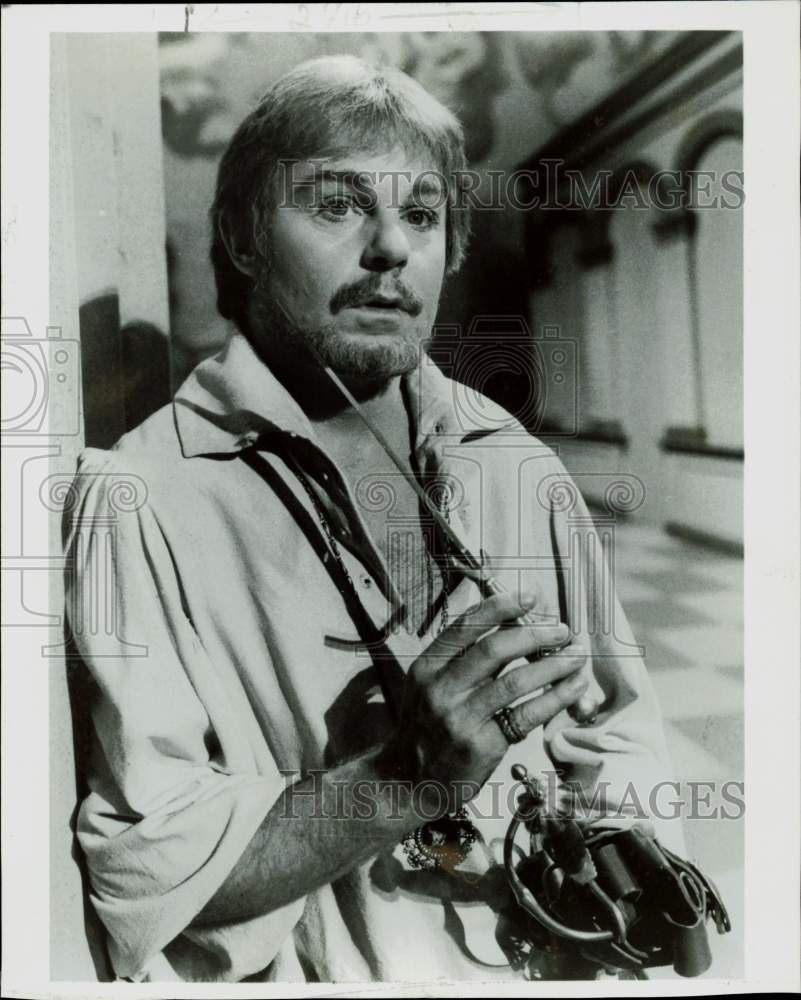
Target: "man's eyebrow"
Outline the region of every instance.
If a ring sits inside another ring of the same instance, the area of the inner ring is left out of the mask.
[[[322,168],[305,172],[295,179],[302,185],[309,186],[312,182],[321,181],[332,181],[345,184],[353,187],[363,187],[367,184],[373,185],[384,178],[391,175],[392,171],[369,171],[350,168],[336,169]],[[410,194],[417,196],[442,196],[444,188],[441,180],[437,177],[423,175],[419,178],[414,178],[410,171],[399,171],[398,176],[412,181],[412,190]]]
[[[421,180],[415,180],[413,184],[413,194],[416,196],[442,196],[444,192],[444,188],[442,183],[439,179],[427,177]]]
[[[447,187],[437,178],[423,177],[414,181],[411,189],[404,200],[404,203],[418,203],[422,200],[431,198],[434,202],[433,207],[442,207],[447,199]]]
[[[374,171],[345,167],[338,169],[317,166],[294,177],[294,184],[296,189],[310,192],[324,183],[334,183],[340,188],[348,187],[370,198],[374,197],[376,183],[380,183],[395,172],[391,171]],[[410,170],[396,172],[398,177],[411,182],[412,186],[401,199],[397,207],[417,205],[429,199],[434,203],[431,207],[441,208],[447,200],[447,185],[439,175],[431,171],[426,171],[416,176]],[[397,193],[397,187],[392,189]]]
[[[363,187],[366,182],[373,183],[375,179],[375,173],[368,171],[360,171],[353,169],[334,170],[328,169],[315,169],[302,175],[296,179],[301,186],[311,186],[314,182],[325,181],[332,181],[352,187]]]

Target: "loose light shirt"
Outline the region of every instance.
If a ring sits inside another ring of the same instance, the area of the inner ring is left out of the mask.
[[[591,691],[602,705],[596,724],[581,728],[563,712],[512,748],[472,807],[480,838],[457,873],[416,869],[400,844],[305,897],[251,919],[200,928],[193,921],[226,878],[287,783],[379,745],[391,731],[406,671],[438,633],[441,602],[422,636],[399,625],[385,639],[392,656],[377,667],[364,643],[360,614],[381,629],[398,605],[386,564],[360,513],[374,483],[349,484],[318,445],[307,417],[238,331],[232,332],[222,352],[198,365],[169,405],[122,438],[112,450],[87,449],[81,454],[67,525],[69,621],[90,692],[93,750],[76,831],[88,864],[93,903],[107,930],[111,960],[117,976],[139,980],[418,981],[516,978],[496,940],[497,914],[486,895],[515,798],[510,764],[523,761],[531,772],[579,781],[588,791],[603,786],[610,807],[636,788],[647,807],[650,789],[672,777],[654,690],[615,594],[603,538],[558,457],[500,408],[446,377],[427,357],[402,382],[420,475],[448,484],[451,526],[472,552],[485,554],[496,577],[510,589],[526,587],[538,593],[537,612],[564,622],[591,652]],[[320,546],[320,520],[296,470],[302,467],[326,516],[361,606],[355,615]],[[475,583],[462,577],[447,598],[449,619],[481,600]],[[679,820],[657,824],[661,841],[683,852]],[[380,470],[375,481],[391,494],[391,472]]]

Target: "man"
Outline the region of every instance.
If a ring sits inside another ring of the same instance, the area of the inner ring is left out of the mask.
[[[486,424],[471,418],[462,393],[420,351],[433,326],[443,275],[459,266],[468,232],[457,180],[464,164],[461,130],[453,117],[409,78],[346,57],[303,64],[278,82],[239,128],[220,166],[212,247],[221,313],[236,324],[223,351],[194,370],[173,401],[107,452],[88,448],[81,458],[69,528],[71,616],[75,641],[92,681],[94,750],[77,829],[117,976],[130,979],[384,981],[515,977],[499,928],[512,910],[497,851],[509,818],[510,764],[521,759],[533,772],[554,769],[591,789],[600,781],[619,797],[629,781],[644,788],[668,775],[657,704],[618,605],[613,631],[595,630],[602,570],[586,560],[569,571],[572,523],[542,484],[570,485],[556,457],[485,400]],[[410,484],[415,476],[464,544],[493,558],[524,555],[494,573],[511,592],[483,600],[478,574],[449,557],[448,537]],[[85,620],[106,557],[115,612],[113,634],[93,635]],[[580,728],[565,712],[588,690],[602,704],[596,725]],[[401,473],[326,369],[331,369],[404,466]],[[139,499],[122,512],[114,499],[121,482],[139,487]],[[113,523],[113,544],[101,552],[101,527]]]

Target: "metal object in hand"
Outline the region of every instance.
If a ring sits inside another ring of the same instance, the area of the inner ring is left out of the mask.
[[[603,972],[646,979],[645,968],[671,965],[680,976],[695,977],[706,971],[712,963],[705,922],[712,918],[720,935],[732,929],[724,903],[712,882],[694,865],[663,847],[656,839],[651,824],[639,822],[626,829],[601,828],[602,819],[583,820],[546,810],[544,790],[519,763],[512,768],[512,776],[524,786],[504,843],[504,861],[507,877],[516,902],[529,919],[510,923],[518,929],[511,944],[521,967],[526,964],[531,979],[593,979]],[[528,831],[529,850],[527,854],[514,842],[521,825]]]

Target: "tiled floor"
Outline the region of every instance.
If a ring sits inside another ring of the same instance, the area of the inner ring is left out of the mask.
[[[624,521],[617,526],[615,552],[617,589],[638,642],[646,647],[646,662],[661,702],[676,776],[682,782],[743,782],[743,560],[673,538],[659,530]],[[743,819],[686,819],[684,826],[689,853],[714,880],[721,892],[732,917],[733,931],[721,938],[711,929],[710,938],[715,962],[708,976],[732,978],[742,977],[743,891]],[[710,805],[724,805],[717,790],[710,793]],[[657,970],[650,978],[662,978],[664,970]]]

